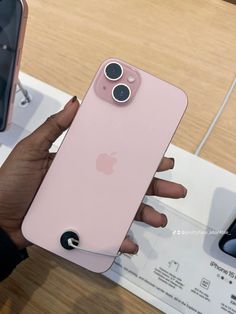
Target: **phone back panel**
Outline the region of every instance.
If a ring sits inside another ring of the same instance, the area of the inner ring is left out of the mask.
[[[111,59],[104,62],[99,69],[67,134],[24,220],[22,228],[24,236],[30,241],[54,253],[88,269],[97,272],[105,272],[112,264],[115,257],[83,252],[75,249],[70,251],[65,250],[60,244],[60,237],[65,231],[70,230],[76,231],[80,237],[80,247],[89,250],[117,255],[122,242],[125,237],[153,177],[178,125],[187,105],[187,98],[182,90],[143,71],[135,68],[120,60]],[[97,96],[95,84],[103,72],[104,66],[110,61],[116,61],[135,70],[140,79],[140,85],[135,96],[130,103],[118,105],[110,103]]]

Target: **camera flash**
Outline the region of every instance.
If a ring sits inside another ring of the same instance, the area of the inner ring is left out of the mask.
[[[133,83],[135,80],[135,78],[134,77],[130,75],[129,77],[128,75],[128,79],[127,79],[129,83]]]

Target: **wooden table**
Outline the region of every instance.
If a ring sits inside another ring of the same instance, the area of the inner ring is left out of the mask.
[[[187,92],[189,99],[189,108],[174,138],[173,143],[191,152],[195,150],[221,104],[227,90],[235,75],[236,37],[236,6],[229,2],[218,0],[175,0],[169,1],[155,0],[65,0],[28,0],[30,11],[22,65],[22,70],[48,83],[73,95],[77,95],[82,98],[97,68],[103,59],[114,56],[125,60],[179,86]],[[1,313],[100,313],[104,314],[127,313],[160,313],[160,312],[117,285],[100,275],[93,274],[36,247],[29,248],[30,258],[19,266],[12,276],[0,285],[0,299]],[[235,93],[202,152],[203,157],[235,173],[236,169],[236,93]]]

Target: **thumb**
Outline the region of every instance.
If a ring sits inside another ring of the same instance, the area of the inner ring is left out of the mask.
[[[75,96],[65,105],[64,109],[54,115],[50,116],[44,123],[29,136],[28,139],[35,147],[35,145],[42,150],[49,150],[53,143],[71,124],[77,112],[79,107],[79,103],[77,97]]]

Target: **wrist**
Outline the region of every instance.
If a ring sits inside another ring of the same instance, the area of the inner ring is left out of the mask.
[[[22,261],[28,257],[28,255],[26,249],[19,250],[8,235],[4,230],[0,229],[0,281],[4,279],[9,276],[16,266]]]
[[[0,225],[0,229],[3,230],[8,237],[12,242],[17,249],[20,250],[24,249],[31,244],[29,242],[24,238],[22,233],[21,230],[9,230],[8,228],[2,227]]]

